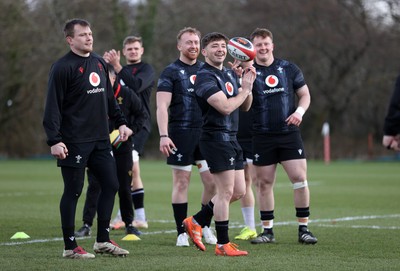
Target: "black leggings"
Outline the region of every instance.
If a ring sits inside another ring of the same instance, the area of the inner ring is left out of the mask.
[[[74,228],[77,202],[82,192],[85,176],[85,168],[61,167],[61,170],[64,182],[64,192],[61,198],[60,204],[61,222],[63,228]],[[119,188],[119,184],[117,179],[115,162],[111,160],[109,161],[94,165],[88,165],[89,168],[99,182],[101,188],[101,192],[99,196],[97,208],[98,218],[99,221],[110,221],[114,205],[115,195]]]
[[[119,181],[119,188],[118,192],[119,196],[119,201],[122,219],[127,225],[132,223],[134,214],[131,193],[131,183],[132,177],[130,173],[131,172],[133,163],[132,158],[132,153],[130,150],[129,152],[119,153],[114,152],[114,156],[116,161],[118,181]],[[87,225],[92,226],[93,222],[96,212],[98,200],[101,188],[96,178],[92,173],[91,170],[87,170],[88,180],[88,184],[85,203],[83,213],[83,222],[89,224]]]

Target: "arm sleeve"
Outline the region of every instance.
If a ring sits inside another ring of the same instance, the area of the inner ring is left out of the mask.
[[[143,126],[145,122],[148,118],[149,117],[147,113],[144,109],[140,99],[134,91],[130,90],[129,89],[129,94],[131,101],[131,106],[130,110],[133,116],[133,117],[130,124],[129,122],[129,126],[135,134],[136,133],[143,127]]]
[[[47,138],[46,142],[50,147],[62,141],[62,138],[60,130],[62,119],[62,106],[65,94],[66,89],[68,84],[68,76],[67,72],[62,69],[59,65],[53,65],[50,71],[48,83],[47,95],[43,120],[43,125]]]
[[[122,79],[127,86],[132,89],[138,94],[152,86],[154,83],[155,74],[154,69],[149,65],[147,64],[142,66],[140,72],[133,76],[129,68],[125,66],[119,73],[118,76],[121,80]]]
[[[128,124],[125,117],[118,104],[114,96],[112,85],[107,76],[107,83],[108,87],[107,88],[108,108],[108,115],[109,117],[113,122],[115,126],[114,128],[118,129],[121,125],[128,125]]]

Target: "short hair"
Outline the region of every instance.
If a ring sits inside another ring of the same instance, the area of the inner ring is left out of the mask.
[[[87,20],[76,18],[68,20],[66,22],[63,30],[65,38],[66,37],[74,37],[74,26],[76,25],[80,25],[84,27],[90,27],[90,23]]]
[[[203,49],[210,43],[214,41],[224,40],[227,44],[229,41],[229,40],[227,36],[221,33],[217,32],[212,32],[207,34],[202,38],[201,42],[201,46]]]
[[[201,40],[201,35],[200,31],[195,28],[191,27],[185,27],[179,31],[177,35],[177,42],[179,42],[183,34],[187,33],[191,33],[197,35]]]
[[[124,39],[123,43],[123,47],[124,47],[128,44],[134,43],[135,42],[139,42],[142,47],[143,45],[142,37],[138,36],[128,36]]]
[[[273,35],[271,31],[265,28],[257,28],[251,33],[250,37],[250,41],[253,41],[255,37],[259,36],[263,38],[270,37],[273,42]]]

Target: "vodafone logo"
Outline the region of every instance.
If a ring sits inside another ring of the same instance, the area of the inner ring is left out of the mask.
[[[225,83],[225,87],[226,89],[228,94],[231,96],[233,95],[234,89],[232,83],[228,82]]]
[[[190,77],[190,81],[193,86],[194,84],[196,79],[196,75],[191,75]]]
[[[100,83],[100,79],[99,75],[95,72],[92,72],[89,76],[89,81],[92,86],[97,87]]]
[[[277,86],[279,82],[278,78],[274,75],[270,75],[266,77],[265,82],[268,87],[273,87]]]

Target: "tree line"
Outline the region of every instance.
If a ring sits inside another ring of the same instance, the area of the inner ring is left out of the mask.
[[[347,158],[369,158],[388,153],[381,146],[383,122],[396,77],[400,70],[398,48],[400,37],[400,3],[395,0],[286,0],[274,1],[252,0],[204,0],[200,1],[178,0],[139,0],[135,1],[121,0],[2,0],[0,4],[1,51],[0,56],[0,157],[15,158],[47,155],[49,151],[41,123],[44,107],[49,69],[52,63],[68,51],[62,32],[63,23],[68,19],[77,17],[87,19],[92,25],[95,51],[100,54],[112,48],[121,50],[123,38],[128,35],[141,35],[144,41],[145,52],[143,60],[153,65],[158,76],[165,66],[177,58],[176,33],[185,26],[196,27],[203,34],[214,31],[222,32],[229,37],[249,35],[255,27],[266,27],[274,33],[275,57],[293,61],[302,69],[311,92],[312,102],[302,124],[303,137],[308,157],[312,159],[321,159],[323,155],[322,125],[326,122],[330,123],[332,159]],[[158,145],[159,141],[155,115],[155,89],[152,97],[153,119],[153,129],[146,147],[146,155],[159,157]]]

